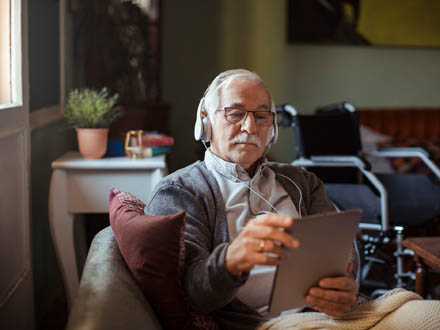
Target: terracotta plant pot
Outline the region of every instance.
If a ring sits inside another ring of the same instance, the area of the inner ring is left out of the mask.
[[[83,128],[76,128],[78,145],[81,155],[86,159],[99,159],[103,157],[105,153],[107,148],[108,128],[87,129]]]

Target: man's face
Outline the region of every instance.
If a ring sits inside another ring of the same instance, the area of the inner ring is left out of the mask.
[[[268,135],[273,126],[257,126],[253,114],[249,113],[244,121],[237,123],[231,123],[226,120],[224,110],[214,112],[214,122],[212,124],[211,148],[214,154],[227,161],[238,163],[246,169],[250,168],[263,154]],[[219,91],[219,104],[218,109],[222,109],[225,107],[237,106],[249,110],[261,110],[270,111],[271,105],[270,95],[262,84],[254,80],[242,77],[235,79]],[[237,141],[241,135],[247,138]]]

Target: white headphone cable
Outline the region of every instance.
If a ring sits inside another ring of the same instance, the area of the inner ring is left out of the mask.
[[[212,153],[214,157],[213,157],[216,162],[222,167],[224,172],[229,175],[232,179],[236,180],[245,185],[248,189],[259,197],[264,201],[274,210],[279,214],[281,214],[279,210],[274,206],[266,199],[257,192],[246,182],[231,174],[229,174],[223,164],[215,157],[218,157],[214,154],[212,152],[206,145],[206,144],[203,140],[202,142],[205,147],[207,151]],[[298,207],[298,211],[300,219],[302,217],[301,213],[301,209],[302,193],[298,186],[293,180],[286,176],[280,173],[275,173],[285,178],[291,182],[297,189],[299,191],[300,197]]]
[[[298,211],[300,219],[302,217],[301,212],[301,211],[302,193],[300,189],[296,183],[290,178],[287,176],[280,173],[276,173],[279,175],[285,178],[291,182],[297,189],[299,193],[300,196],[298,206]]]
[[[276,211],[276,213],[281,214],[279,210],[274,206],[266,199],[257,192],[246,182],[241,180],[233,175],[231,175],[232,178],[237,180],[241,183],[245,185],[248,189],[259,197],[269,205],[272,209]]]

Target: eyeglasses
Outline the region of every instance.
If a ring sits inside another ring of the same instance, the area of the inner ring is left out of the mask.
[[[252,113],[254,117],[255,123],[258,126],[269,126],[273,124],[274,120],[274,113],[264,110],[247,110],[243,108],[237,107],[225,107],[224,109],[220,109],[216,111],[224,111],[225,118],[228,122],[233,123],[238,123],[246,120],[248,113]]]

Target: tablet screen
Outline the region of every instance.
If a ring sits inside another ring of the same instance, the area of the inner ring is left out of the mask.
[[[345,274],[348,263],[352,256],[353,245],[361,213],[360,209],[355,209],[338,212],[331,212],[307,216],[297,220],[287,231],[300,241],[300,246],[296,249],[288,249],[288,258],[280,263],[277,269],[271,295],[270,313],[275,315],[286,310],[309,306],[305,299],[306,294],[310,288],[316,286],[320,279],[327,277],[340,276]]]

